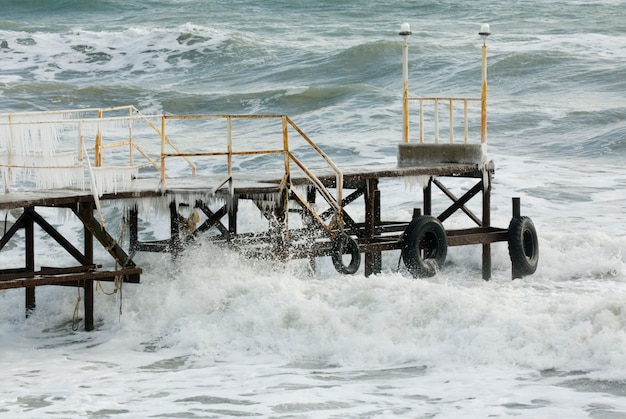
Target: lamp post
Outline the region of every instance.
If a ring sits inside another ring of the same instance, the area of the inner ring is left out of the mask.
[[[487,135],[487,47],[486,42],[489,35],[491,34],[489,24],[484,23],[481,26],[479,34],[483,39],[482,52],[482,83],[481,106],[481,144],[486,143]]]
[[[402,36],[404,41],[403,46],[403,143],[409,143],[408,99],[408,37],[412,34],[409,23],[406,22],[401,24],[399,35]]]

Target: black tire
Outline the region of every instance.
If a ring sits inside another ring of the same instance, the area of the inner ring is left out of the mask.
[[[415,278],[424,277],[431,277],[441,270],[445,261],[447,253],[447,238],[445,230],[441,223],[437,218],[430,216],[420,216],[413,219],[407,227],[403,235],[402,242],[402,258],[407,268]]]
[[[512,264],[512,269],[515,277],[519,277],[533,274],[537,270],[539,256],[538,237],[532,220],[528,217],[512,217],[508,230],[508,241],[509,253]]]
[[[340,234],[335,240],[333,247],[333,251],[331,255],[332,261],[335,268],[340,274],[353,274],[357,272],[360,266],[361,260],[361,254],[357,242],[346,234]],[[350,262],[346,265],[344,262],[343,255],[350,255]]]

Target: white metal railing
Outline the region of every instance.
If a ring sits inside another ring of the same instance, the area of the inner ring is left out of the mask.
[[[432,124],[429,131],[432,135],[432,139],[435,144],[441,143],[441,128],[440,106],[447,106],[447,126],[442,129],[448,132],[448,139],[450,144],[454,143],[457,137],[456,132],[457,128],[462,128],[462,140],[466,145],[469,141],[470,134],[470,105],[473,103],[481,103],[481,98],[440,97],[410,97],[406,99],[411,102],[419,102],[418,128],[419,132],[419,143],[424,143],[427,139],[425,134],[428,121]],[[457,115],[460,107],[462,122],[457,124]],[[431,113],[427,113],[425,105],[430,105],[430,109]],[[476,108],[471,110],[479,113],[480,109]],[[431,116],[428,120],[424,116]],[[481,127],[478,123],[474,127]]]

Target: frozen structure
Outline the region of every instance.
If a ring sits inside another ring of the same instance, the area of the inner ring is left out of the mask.
[[[530,218],[521,216],[519,198],[513,198],[513,216],[507,229],[491,226],[491,180],[495,169],[486,152],[486,48],[483,43],[483,85],[481,98],[412,98],[408,96],[408,71],[405,58],[403,141],[398,147],[398,163],[339,167],[287,115],[144,115],[133,106],[110,108],[0,115],[0,174],[4,188],[0,192],[0,210],[20,214],[0,239],[0,252],[11,239],[24,239],[25,266],[0,268],[0,289],[26,288],[26,309],[34,309],[34,287],[42,285],[72,285],[85,288],[86,329],[93,328],[93,281],[138,282],[141,270],[132,259],[137,252],[168,252],[175,256],[188,244],[201,238],[218,246],[226,246],[244,255],[282,260],[307,258],[313,268],[317,257],[330,257],[335,268],[344,275],[359,272],[363,255],[365,276],[381,272],[383,251],[398,251],[407,271],[416,278],[436,275],[445,265],[448,246],[482,245],[482,276],[487,281],[491,276],[491,244],[498,242],[508,242],[514,279],[534,273],[538,260],[537,234]],[[409,220],[384,219],[381,189],[388,179],[403,179],[407,189],[420,189],[406,193],[407,202],[417,201]],[[38,213],[38,206],[70,209],[84,225],[84,245],[79,249]],[[36,265],[35,223],[78,262],[78,266],[46,267]],[[123,231],[128,233],[126,241],[117,240],[108,233],[99,201],[109,201],[122,208]],[[142,237],[140,223],[149,212],[169,217],[168,238]],[[411,101],[419,103],[419,141],[410,142],[408,106]],[[105,268],[95,260],[92,241],[95,237],[114,260],[115,266]],[[440,130],[439,108],[447,106],[449,126]],[[256,212],[261,222],[250,228],[250,212]],[[405,55],[409,28],[405,23],[402,28]],[[360,203],[364,206],[351,213],[346,207]],[[478,125],[480,142],[472,134]],[[432,104],[430,117],[424,110]],[[443,196],[443,205],[433,201]],[[454,133],[462,131],[462,142]],[[464,117],[455,118],[460,108]],[[480,33],[486,39],[488,28]],[[439,135],[447,133],[448,142]]]

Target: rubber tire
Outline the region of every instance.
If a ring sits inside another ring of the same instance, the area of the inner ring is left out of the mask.
[[[331,255],[332,261],[335,268],[340,274],[353,274],[357,272],[361,263],[361,254],[357,242],[349,236],[344,234],[337,237],[333,246],[333,251]],[[349,264],[345,266],[342,255],[349,254],[351,257]]]
[[[404,263],[408,269],[415,278],[426,277],[432,277],[440,271],[444,264],[447,253],[447,238],[445,230],[441,223],[437,218],[430,216],[420,216],[414,218],[406,228],[402,238],[402,258]]]
[[[528,217],[523,216],[521,217],[515,217],[511,219],[508,230],[508,241],[509,253],[513,270],[515,276],[524,276],[533,274],[537,270],[539,255],[538,236],[532,220]]]

